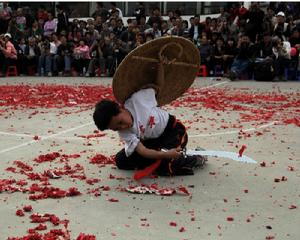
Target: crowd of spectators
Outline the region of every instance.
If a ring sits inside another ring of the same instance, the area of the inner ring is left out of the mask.
[[[183,19],[179,10],[169,11],[167,16],[163,17],[159,8],[155,7],[147,19],[143,3],[139,3],[134,12],[125,25],[124,24],[122,11],[113,2],[108,10],[101,3],[97,3],[96,11],[86,21],[78,19],[69,20],[67,11],[61,6],[57,6],[56,19],[51,11],[47,11],[41,6],[35,14],[27,7],[12,10],[5,2],[0,13],[0,47],[1,77],[5,75],[8,66],[16,65],[19,75],[56,76],[112,76],[117,66],[128,53],[138,46],[153,39],[168,35],[181,36],[191,40],[198,47],[201,58],[201,63],[207,67],[209,76],[224,75],[232,79],[241,78],[252,78],[256,62],[270,65],[276,79],[282,80],[288,77],[286,73],[288,69],[294,80],[297,76],[297,68],[299,71],[300,29],[300,21],[296,17],[299,10],[298,3],[283,3],[270,5],[266,10],[262,10],[258,2],[253,2],[248,9],[238,5],[229,9],[220,8],[220,15],[215,18],[208,17],[201,23],[199,15],[192,16],[188,21]]]

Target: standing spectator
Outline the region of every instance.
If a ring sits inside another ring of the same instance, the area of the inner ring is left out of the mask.
[[[57,8],[58,13],[57,16],[57,34],[61,34],[62,31],[68,31],[69,21],[68,15],[62,5],[58,5]]]
[[[5,74],[8,66],[15,65],[16,65],[17,61],[17,52],[14,46],[11,42],[10,39],[11,39],[11,35],[8,33],[6,33],[3,38],[0,39],[0,50],[2,53],[4,57],[2,65],[2,73]]]
[[[33,37],[29,37],[28,40],[28,44],[25,49],[24,56],[24,57],[26,60],[27,75],[28,73],[29,75],[29,68],[34,68],[34,72],[36,72],[37,71],[36,66],[38,66],[38,59],[40,55],[40,50],[37,45],[36,43],[36,39]]]
[[[113,31],[117,37],[120,37],[121,35],[126,29],[124,26],[123,21],[122,19],[118,19],[117,21],[117,25],[116,29],[113,30],[115,31]]]
[[[73,45],[68,42],[65,36],[61,36],[60,39],[61,44],[58,46],[57,51],[57,62],[59,74],[60,75],[63,73],[64,76],[70,76],[71,70],[71,56],[73,49]]]
[[[95,18],[94,25],[96,30],[100,33],[102,31],[102,27],[103,21],[101,16],[96,16]]]
[[[143,33],[146,31],[144,30],[151,28],[151,27],[150,25],[146,23],[146,17],[142,16],[141,15],[139,26],[140,32]]]
[[[156,23],[159,30],[160,28],[161,30],[161,24],[163,19],[162,18],[161,14],[160,9],[159,7],[155,7],[152,12],[151,16],[149,18],[147,23],[153,28],[154,23]]]
[[[75,47],[73,52],[74,58],[74,67],[77,73],[79,73],[80,77],[84,75],[89,63],[91,58],[89,52],[89,47],[82,38],[79,43],[79,46]]]
[[[23,10],[22,8],[18,8],[17,11],[17,15],[16,19],[18,35],[21,37],[25,37],[24,36],[26,25],[26,19],[24,15],[23,14]]]
[[[263,33],[263,29],[264,13],[260,8],[258,2],[251,2],[251,5],[249,9],[246,14],[246,19],[248,19],[248,21],[246,24],[246,32],[249,37],[251,42],[255,42],[256,36],[257,34],[261,34]]]
[[[194,24],[195,25],[191,26],[189,33],[190,37],[190,39],[194,41],[194,43],[196,43],[198,39],[199,35],[200,37],[203,30],[203,28],[201,24],[200,23],[200,17],[199,15],[195,15],[194,18]]]
[[[290,35],[290,29],[288,27],[289,24],[285,22],[285,16],[284,12],[278,12],[276,16],[276,19],[277,21],[274,27],[274,35],[277,36],[282,36],[284,40]]]
[[[133,15],[136,19],[138,23],[138,25],[140,25],[140,21],[141,17],[146,17],[145,12],[145,8],[143,2],[139,2],[138,1],[137,6],[133,14]]]
[[[0,34],[8,32],[8,25],[10,21],[12,14],[12,9],[8,6],[8,2],[3,2],[3,7],[4,8],[0,9]]]
[[[18,30],[16,19],[17,18],[13,16],[10,21],[9,23],[7,32],[10,33],[13,40],[20,39],[21,37],[20,32]]]
[[[42,5],[41,5],[38,10],[37,15],[37,19],[39,23],[39,19],[40,21],[41,19],[44,24],[48,19],[48,12],[46,11],[44,6]]]
[[[110,3],[111,9],[110,7],[109,12],[112,16],[114,13],[116,14],[118,18],[123,18],[123,14],[120,8],[117,8],[116,3],[117,2],[112,2]]]
[[[45,22],[44,27],[44,36],[46,37],[50,37],[52,33],[54,33],[56,31],[57,25],[56,21],[53,18],[52,12],[51,14],[49,11],[48,16],[48,20]]]
[[[95,20],[97,16],[100,16],[103,22],[106,22],[109,17],[110,14],[108,10],[103,7],[103,3],[101,2],[97,2],[96,7],[96,9],[92,15],[92,16]]]

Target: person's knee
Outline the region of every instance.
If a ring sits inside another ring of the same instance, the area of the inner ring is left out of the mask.
[[[120,169],[126,170],[127,169],[126,164],[126,156],[125,151],[124,149],[120,151],[116,154],[115,158],[116,166]]]

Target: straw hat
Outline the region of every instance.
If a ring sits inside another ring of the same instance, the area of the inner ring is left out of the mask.
[[[172,37],[162,37],[148,42],[138,47],[128,54],[118,67],[114,76],[112,86],[115,97],[119,103],[123,103],[135,92],[147,85],[155,84],[157,76],[159,61],[159,59],[164,58],[168,59],[169,63],[164,65],[164,83],[160,86],[156,97],[159,106],[167,104],[179,97],[191,86],[197,74],[200,63],[200,54],[196,46],[191,41],[184,38],[171,36]]]

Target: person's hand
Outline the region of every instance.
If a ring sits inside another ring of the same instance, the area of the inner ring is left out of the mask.
[[[182,150],[179,146],[178,148],[174,148],[169,150],[166,152],[165,153],[166,158],[176,159],[180,157],[182,154],[181,150]]]

